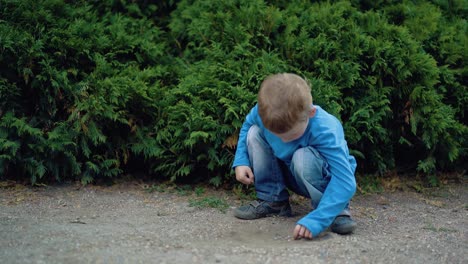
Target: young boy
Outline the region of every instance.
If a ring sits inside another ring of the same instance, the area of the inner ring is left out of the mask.
[[[354,174],[356,167],[356,160],[349,153],[342,126],[338,120],[320,107],[312,104],[311,90],[305,80],[294,74],[284,73],[269,76],[262,82],[258,96],[258,103],[248,114],[240,132],[238,144],[233,166],[238,181],[248,185],[254,183],[258,200],[235,209],[234,214],[239,219],[255,219],[271,215],[292,216],[287,188],[298,194],[310,198],[314,210],[298,221],[293,233],[294,239],[311,239],[330,226],[331,231],[341,234],[348,234],[354,231],[356,224],[350,217],[349,202],[356,190],[356,184]]]

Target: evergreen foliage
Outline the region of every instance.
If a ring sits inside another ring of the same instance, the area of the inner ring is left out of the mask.
[[[311,85],[314,102],[342,120],[352,153],[358,158],[359,172],[381,173],[396,169],[432,174],[439,170],[467,169],[463,163],[467,155],[467,58],[468,4],[466,0],[396,1],[273,1],[255,0],[211,1],[207,0],[129,1],[0,0],[0,175],[4,178],[28,179],[33,184],[40,180],[80,179],[84,185],[102,177],[112,177],[137,170],[170,180],[205,175],[216,186],[228,179],[239,130],[246,114],[255,103],[259,85],[266,75],[281,72],[294,72],[307,78]]]

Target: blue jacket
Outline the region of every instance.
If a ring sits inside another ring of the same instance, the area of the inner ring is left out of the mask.
[[[315,236],[316,236],[328,227],[339,213],[343,211],[345,207],[355,193],[356,187],[356,183],[354,174],[356,167],[356,161],[354,157],[349,154],[347,143],[344,137],[343,127],[337,118],[329,114],[319,106],[315,105],[316,109],[316,114],[310,120],[305,132],[299,139],[286,143],[265,128],[258,113],[258,106],[256,105],[247,116],[245,121],[241,129],[233,166],[234,167],[242,165],[251,166],[249,159],[246,142],[247,132],[252,125],[257,125],[263,132],[266,140],[272,148],[275,156],[289,165],[293,155],[296,150],[307,146],[312,146],[327,160],[331,175],[330,181],[317,208],[298,221],[299,224],[305,227]]]

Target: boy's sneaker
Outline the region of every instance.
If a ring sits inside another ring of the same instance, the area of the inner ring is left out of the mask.
[[[292,213],[291,207],[288,200],[281,202],[269,202],[261,200],[258,200],[251,202],[247,205],[240,206],[234,210],[234,216],[241,219],[249,220],[261,218],[272,215],[285,216],[290,217]]]
[[[332,232],[339,234],[344,235],[352,233],[355,229],[357,225],[357,223],[349,216],[337,216],[333,223],[331,224],[330,228]]]

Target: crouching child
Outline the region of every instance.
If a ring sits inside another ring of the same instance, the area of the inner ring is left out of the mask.
[[[342,125],[339,120],[312,102],[311,89],[305,80],[295,74],[283,73],[269,76],[262,82],[258,96],[258,103],[251,110],[241,128],[233,166],[237,180],[244,184],[254,184],[257,196],[257,200],[235,209],[234,214],[237,218],[251,220],[273,215],[286,216],[292,215],[287,188],[300,195],[310,198],[313,210],[298,221],[293,231],[293,239],[312,239],[329,227],[331,231],[340,234],[350,234],[356,229],[356,223],[350,216],[349,203],[356,190],[355,172],[356,160],[349,152]]]

